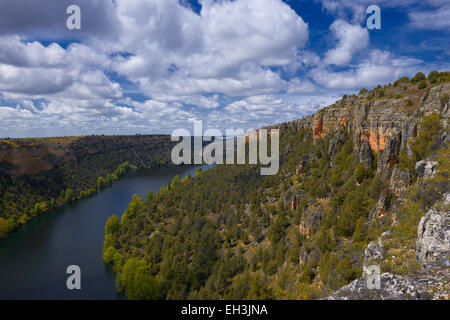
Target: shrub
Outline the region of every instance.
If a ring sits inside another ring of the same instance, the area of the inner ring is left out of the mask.
[[[427,87],[427,84],[425,80],[421,80],[418,84],[418,89],[423,89]]]
[[[405,76],[406,77],[403,77],[394,82],[394,87],[395,87],[402,83],[409,83],[409,78]]]
[[[355,178],[358,183],[362,183],[362,182],[366,177],[366,172],[365,167],[363,163],[359,163],[355,171]]]
[[[426,157],[438,148],[440,143],[440,137],[442,133],[443,128],[442,127],[440,114],[434,113],[433,114],[425,117],[420,127],[419,133],[415,140],[411,144],[411,149],[413,153],[414,159],[416,161],[427,158]]]
[[[429,73],[428,77],[427,77],[431,84],[432,82],[432,84],[436,83],[439,75],[438,71],[434,70]]]
[[[418,82],[426,79],[425,74],[421,72],[419,72],[411,79],[411,83],[416,83]]]

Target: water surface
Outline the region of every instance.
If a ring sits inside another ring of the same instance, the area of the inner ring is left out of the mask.
[[[8,238],[0,241],[0,299],[114,299],[123,298],[116,293],[114,273],[102,262],[102,250],[104,235],[104,226],[107,218],[113,214],[122,215],[134,193],[144,197],[149,190],[157,191],[177,174],[182,178],[190,174],[195,175],[196,167],[189,167],[161,168],[134,171],[94,197],[50,212],[29,222]],[[69,265],[78,265],[81,269],[81,290],[68,290],[66,286],[67,277],[66,270]]]

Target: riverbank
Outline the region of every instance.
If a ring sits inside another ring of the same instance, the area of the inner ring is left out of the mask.
[[[132,171],[102,192],[88,199],[53,210],[32,220],[7,238],[0,241],[0,299],[118,299],[122,297],[116,292],[115,281],[115,276],[110,269],[102,260],[102,252],[104,236],[104,228],[107,218],[113,214],[122,215],[135,193],[144,198],[149,190],[158,191],[178,174],[182,179],[189,174],[194,177],[197,167],[191,167],[165,167]],[[74,264],[81,267],[81,290],[75,290],[71,291],[66,288],[66,267]]]

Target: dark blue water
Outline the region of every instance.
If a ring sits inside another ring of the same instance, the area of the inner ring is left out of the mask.
[[[178,167],[174,168],[163,168],[135,171],[98,195],[87,200],[62,208],[54,210],[30,222],[21,228],[7,239],[0,241],[0,299],[118,299],[122,297],[116,293],[114,273],[102,262],[102,250],[104,235],[104,226],[107,218],[113,214],[122,215],[134,193],[144,197],[149,190],[157,191],[177,174],[182,178],[189,173],[194,177],[196,167]],[[66,281],[69,276],[66,272],[68,265],[78,265],[81,269],[81,290],[67,290]]]

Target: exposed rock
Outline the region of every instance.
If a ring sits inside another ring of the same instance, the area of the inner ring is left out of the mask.
[[[391,199],[390,195],[386,192],[383,192],[380,196],[380,197],[375,206],[369,214],[369,219],[371,220],[380,217],[384,216],[387,212],[390,206]]]
[[[416,255],[417,260],[421,263],[423,270],[413,276],[405,277],[389,273],[379,274],[379,290],[370,286],[377,275],[369,272],[369,265],[378,265],[383,258],[383,239],[389,232],[385,232],[377,241],[369,243],[364,252],[364,258],[363,275],[346,286],[341,288],[325,299],[330,300],[398,300],[411,299],[415,300],[430,299],[449,299],[450,275],[450,193],[446,193],[439,210],[435,208],[428,211],[426,215],[421,219],[418,229],[418,235]]]
[[[422,160],[418,162],[417,162],[415,166],[415,170],[418,176],[426,178],[433,177],[436,171],[438,166],[438,162],[434,161],[426,161]]]
[[[374,158],[369,143],[366,141],[364,141],[359,149],[358,156],[359,158],[359,162],[364,164],[365,167],[372,167],[373,162]]]
[[[322,137],[325,135],[326,131],[323,125],[323,116],[319,115],[319,116],[314,122],[313,133],[313,137],[316,138]]]
[[[284,196],[284,203],[289,206],[292,210],[296,210],[298,208],[300,201],[300,200],[304,198],[304,197],[305,196],[298,192],[290,192]]]
[[[450,83],[443,83],[443,84],[433,87],[428,94],[423,96],[420,103],[418,108],[415,114],[416,116],[420,114],[427,115],[437,112],[442,114],[444,118],[449,116],[445,109],[445,104],[444,107],[441,103],[441,97],[450,92]]]
[[[434,298],[443,298],[437,294],[433,296],[431,288],[440,286],[442,279],[439,277],[425,277],[419,280],[409,277],[403,277],[389,273],[384,273],[380,275],[380,289],[369,289],[367,279],[362,277],[355,280],[348,285],[338,290],[332,296],[325,298],[328,300],[426,300]]]
[[[379,154],[377,166],[379,172],[381,172],[388,168],[392,168],[398,161],[397,158],[399,154],[401,149],[401,145],[402,137],[400,133],[396,129],[392,129],[389,133],[389,135],[386,142],[385,147]]]
[[[442,204],[443,210],[431,209],[421,218],[418,228],[418,236],[416,244],[416,257],[424,269],[437,268],[443,268],[450,267],[450,212],[448,207],[450,200],[450,194],[446,194],[446,198]]]
[[[297,166],[296,171],[296,176],[300,176],[306,172],[306,166],[309,159],[309,157],[308,156],[304,156],[301,161],[299,165]]]
[[[318,230],[320,222],[321,222],[323,215],[323,214],[322,210],[317,211],[310,208],[307,208],[303,214],[300,221],[300,233],[308,238],[314,233]]]
[[[408,171],[403,171],[397,168],[394,168],[392,172],[390,183],[390,188],[396,196],[401,196],[405,194],[409,189],[411,184],[412,177]]]
[[[389,233],[385,231],[377,241],[373,241],[369,243],[369,244],[364,251],[364,255],[363,259],[364,267],[368,266],[382,259],[383,259],[384,254],[383,243],[383,238]]]

